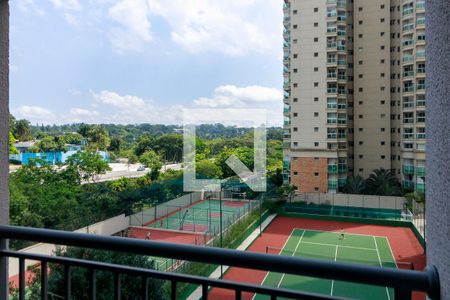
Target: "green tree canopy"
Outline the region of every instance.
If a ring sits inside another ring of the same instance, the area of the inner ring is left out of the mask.
[[[372,172],[369,177],[366,181],[367,187],[367,191],[369,194],[385,196],[401,196],[401,186],[398,180],[394,174],[390,170],[386,170],[381,168],[382,169],[377,169]]]
[[[9,153],[12,154],[18,154],[19,152],[14,145],[15,141],[14,134],[13,136],[12,132],[9,132]]]
[[[79,174],[80,178],[88,182],[92,181],[95,182],[97,177],[102,174],[104,174],[111,169],[108,164],[98,153],[91,151],[79,151],[69,157],[66,161],[66,165],[70,168],[74,168]]]

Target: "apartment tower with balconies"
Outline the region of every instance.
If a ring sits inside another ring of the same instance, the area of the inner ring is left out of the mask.
[[[425,167],[425,55],[424,0],[284,0],[284,61],[284,179],[297,187],[299,192],[339,192],[345,186],[348,176],[357,175],[367,178],[373,170],[378,168],[391,169],[407,188],[424,191]]]

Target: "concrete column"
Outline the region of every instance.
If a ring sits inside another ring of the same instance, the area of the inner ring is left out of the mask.
[[[9,7],[8,0],[0,0],[0,224],[9,224],[9,160],[8,156],[9,152]],[[8,293],[8,285],[6,284],[8,279],[8,266],[7,259],[0,259],[0,299],[7,299]],[[7,241],[0,239],[0,249],[7,248]]]
[[[427,42],[426,53],[426,132],[427,136],[426,189],[426,214],[427,226],[426,230],[427,244],[427,263],[437,266],[440,277],[442,299],[450,300],[450,0],[426,0],[426,38]]]

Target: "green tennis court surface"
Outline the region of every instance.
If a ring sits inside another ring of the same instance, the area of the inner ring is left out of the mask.
[[[396,263],[393,257],[387,238],[367,235],[358,235],[345,233],[342,240],[340,232],[330,232],[298,229],[294,229],[287,241],[282,249],[267,248],[267,253],[309,258],[322,259],[341,262],[358,263],[374,266],[397,268]],[[393,290],[388,288],[368,285],[294,275],[269,272],[263,282],[263,285],[299,290],[307,292],[317,293],[334,296],[358,299],[389,299],[394,299]],[[255,295],[254,299],[269,299],[269,297],[262,295]]]
[[[159,228],[177,230],[182,230],[198,232],[208,232],[213,233],[219,231],[220,217],[220,211],[222,211],[222,224],[225,229],[232,224],[239,218],[247,213],[258,204],[256,201],[242,200],[222,200],[222,208],[220,208],[220,200],[205,200],[192,205],[193,206],[177,208],[174,212],[159,219],[147,225],[153,228]]]

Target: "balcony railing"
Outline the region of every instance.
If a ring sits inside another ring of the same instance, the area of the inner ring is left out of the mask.
[[[439,278],[436,267],[430,266],[424,271],[413,271],[324,261],[324,260],[238,251],[234,250],[153,241],[51,230],[10,226],[0,226],[0,245],[6,244],[6,240],[10,239],[89,248],[148,256],[148,255],[213,264],[306,276],[382,286],[393,288],[395,299],[412,299],[412,291],[419,291],[426,292],[431,299],[439,299]],[[202,286],[202,299],[208,299],[208,289],[212,287],[231,290],[235,292],[235,299],[241,299],[242,293],[246,292],[267,295],[274,299],[280,297],[300,299],[333,299],[333,297],[280,288],[269,287],[234,281],[213,279],[197,276],[173,273],[93,261],[12,251],[5,249],[0,249],[0,257],[11,257],[19,259],[19,299],[25,299],[25,260],[32,260],[41,262],[41,297],[47,300],[48,292],[48,264],[53,263],[62,265],[65,269],[64,276],[66,299],[71,299],[71,268],[76,267],[89,269],[89,290],[91,299],[95,299],[96,284],[95,275],[96,270],[112,272],[114,276],[115,299],[121,299],[121,275],[125,274],[140,277],[142,281],[142,299],[148,299],[147,279],[154,278],[170,282],[170,299],[176,299],[177,284],[188,283]],[[338,181],[329,181],[329,188],[337,188]],[[6,260],[0,260],[0,268],[7,268]],[[0,284],[6,285],[9,283],[5,282]]]
[[[403,173],[407,175],[413,175],[414,173],[414,166],[403,166]]]

